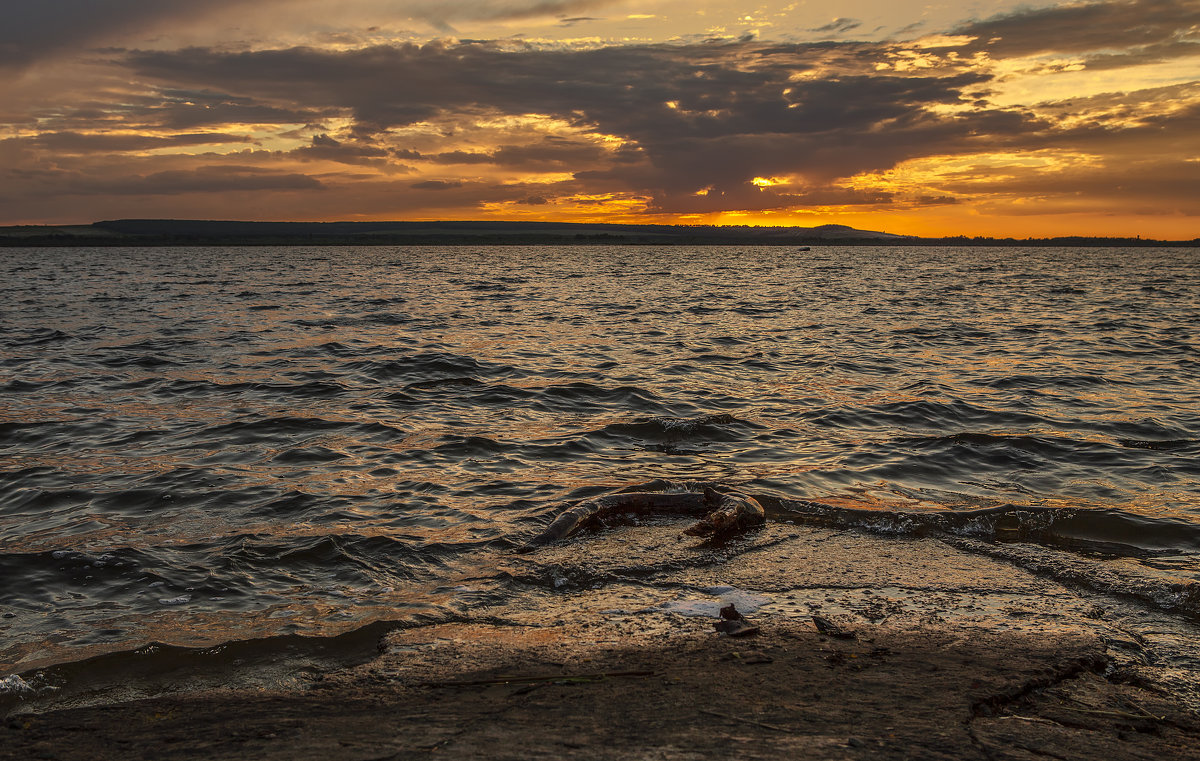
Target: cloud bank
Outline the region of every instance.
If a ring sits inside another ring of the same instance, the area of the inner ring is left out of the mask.
[[[1053,209],[1058,214],[1136,213],[1152,218],[1196,219],[1200,206],[1200,76],[1175,73],[1171,84],[1148,86],[1131,75],[1124,89],[998,105],[1005,88],[1177,64],[1185,73],[1200,56],[1200,8],[1178,0],[1123,0],[1033,9],[961,24],[943,35],[907,40],[813,42],[721,37],[692,42],[547,45],[508,39],[226,48],[209,46],[108,51],[105,66],[137,87],[116,99],[33,114],[38,124],[0,142],[4,199],[35,215],[39,198],[138,194],[194,198],[201,206],[218,204],[205,194],[257,192],[271,218],[369,215],[402,218],[557,215],[563,218],[717,219],[739,214],[765,220],[812,213],[987,214],[1021,216]],[[404,3],[402,11],[447,25],[458,19],[578,14],[613,2],[514,2]],[[113,7],[144,22],[190,11],[180,4],[119,2]],[[815,30],[845,36],[863,23],[840,17]]]

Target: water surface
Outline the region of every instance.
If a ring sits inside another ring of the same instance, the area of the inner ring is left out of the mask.
[[[1141,575],[1167,606],[1195,614],[1194,585],[1200,573],[1200,253],[1193,250],[872,248],[828,247],[810,250],[732,247],[5,249],[0,258],[0,675],[152,642],[202,646],[271,635],[342,633],[376,620],[413,621],[452,616],[506,596],[514,581],[495,574],[495,561],[547,524],[562,502],[657,479],[727,483],[763,498],[774,520],[836,521],[899,534],[935,530],[1063,548]],[[797,500],[816,500],[834,508],[816,515]]]

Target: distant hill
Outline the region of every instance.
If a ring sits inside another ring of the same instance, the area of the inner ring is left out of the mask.
[[[811,227],[703,226],[544,222],[469,221],[401,222],[282,222],[129,219],[96,222],[90,225],[0,227],[0,246],[133,246],[274,245],[525,245],[554,244],[681,245],[965,245],[1068,245],[1073,246],[1200,245],[1200,240],[1168,242],[1125,238],[1061,238],[1026,240],[957,237],[933,239],[864,230],[833,224]]]
[[[784,227],[692,226],[584,223],[475,221],[397,222],[267,222],[198,220],[151,220],[129,219],[97,222],[91,225],[51,226],[28,226],[0,228],[0,245],[374,245],[407,244],[439,245],[466,243],[510,244],[569,243],[667,244],[743,243],[769,245],[852,240],[899,240],[905,237],[881,232],[863,231],[837,224],[812,228]]]

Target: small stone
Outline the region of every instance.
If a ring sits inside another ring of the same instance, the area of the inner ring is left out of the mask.
[[[855,639],[856,636],[854,632],[843,629],[828,619],[823,617],[814,615],[812,618],[814,624],[819,632],[824,635],[839,639]]]

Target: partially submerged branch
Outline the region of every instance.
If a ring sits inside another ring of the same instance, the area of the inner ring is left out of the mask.
[[[755,499],[745,495],[719,492],[708,487],[704,492],[641,492],[619,493],[581,502],[564,510],[543,532],[529,541],[521,551],[526,552],[573,535],[582,530],[598,527],[606,520],[623,515],[688,515],[703,516],[697,523],[685,530],[688,535],[724,539],[765,523],[765,511]]]

